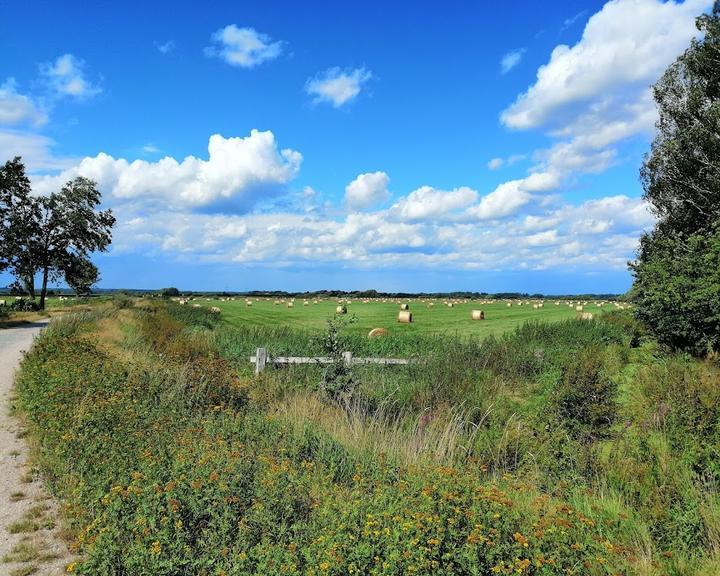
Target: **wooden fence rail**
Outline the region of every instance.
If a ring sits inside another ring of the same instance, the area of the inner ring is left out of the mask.
[[[331,364],[334,360],[330,357],[305,357],[283,356],[271,357],[267,352],[267,348],[258,348],[255,356],[250,356],[250,362],[255,363],[255,373],[257,374],[263,371],[267,364]],[[351,352],[343,352],[343,360],[347,365],[360,364],[401,365],[406,365],[412,363],[411,359],[392,358],[354,357]]]

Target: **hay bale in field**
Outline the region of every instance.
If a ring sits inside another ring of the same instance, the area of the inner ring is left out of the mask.
[[[450,302],[448,304],[447,302],[447,306],[450,308],[453,308],[454,307],[454,303]]]
[[[346,314],[347,312],[347,307],[343,305],[338,305],[336,308],[336,314]]]
[[[202,305],[195,303],[197,304],[193,304],[193,307],[196,308],[200,308],[201,306]]]
[[[287,308],[293,308],[294,306],[294,301],[293,303],[292,301],[287,303]]]
[[[252,307],[253,304],[252,301],[248,301],[250,300],[246,301],[246,306],[251,307]]]
[[[485,318],[484,311],[480,310],[473,310],[471,316],[472,320],[484,320]]]
[[[432,302],[428,303],[427,306],[428,308],[432,308],[434,307],[434,303]]]
[[[533,304],[533,309],[537,310],[539,308],[538,304]]]
[[[400,310],[409,310],[409,304],[405,303],[404,303],[400,305]]]
[[[210,312],[217,314],[219,314],[221,311],[221,309],[217,307],[214,306],[210,308]]]
[[[593,320],[594,316],[592,313],[588,312],[581,312],[581,313],[577,315],[577,319],[580,320]]]
[[[510,302],[509,302],[505,305],[508,307],[512,307],[512,303]]]
[[[411,323],[412,321],[412,312],[411,312],[407,310],[401,310],[398,314],[398,322],[403,323]]]
[[[308,306],[309,304],[309,302],[308,301],[304,301],[303,304],[303,306]]]
[[[579,305],[575,307],[575,311],[578,312],[583,312],[584,309],[582,305]]]
[[[384,336],[388,333],[386,329],[379,327],[371,330],[368,334],[368,338],[371,339],[379,338]]]

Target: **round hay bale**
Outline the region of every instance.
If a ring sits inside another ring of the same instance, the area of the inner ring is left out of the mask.
[[[338,305],[336,308],[336,314],[346,314],[347,312],[347,307],[343,305]]]
[[[379,338],[384,336],[388,333],[386,329],[379,327],[371,330],[368,334],[368,338],[371,339]]]
[[[473,310],[471,316],[472,320],[485,320],[484,311],[480,310]]]
[[[411,312],[407,310],[401,310],[398,314],[398,322],[403,323],[411,323],[412,321],[412,312]]]
[[[583,308],[584,309],[582,305],[579,305],[575,307],[575,311],[578,312],[583,312]]]
[[[450,308],[453,308],[454,307],[454,303],[450,302],[448,304],[447,302],[447,306]]]
[[[221,311],[221,309],[217,307],[214,306],[210,308],[210,312],[212,313],[219,314]]]
[[[509,302],[505,305],[508,307],[512,307],[512,303]]]
[[[245,306],[252,307],[253,304],[252,301],[247,301]]]
[[[292,301],[287,303],[287,308],[293,308],[294,306],[294,301],[293,303]]]
[[[594,316],[592,313],[588,312],[582,312],[577,315],[577,319],[580,320],[586,321],[593,320]]]
[[[400,310],[407,311],[405,310],[409,310],[409,304],[405,303],[404,303],[400,305]]]

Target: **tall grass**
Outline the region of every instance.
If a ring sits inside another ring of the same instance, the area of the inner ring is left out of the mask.
[[[342,344],[357,355],[414,356],[418,361],[408,366],[354,368],[354,393],[337,401],[319,392],[321,369],[311,366],[270,369],[255,377],[247,357],[262,345],[275,354],[312,355],[323,353],[322,333],[276,328],[224,326],[211,312],[171,305],[155,304],[64,319],[44,334],[23,365],[17,390],[40,450],[40,463],[57,494],[64,498],[84,561],[77,568],[84,574],[418,573],[423,574],[710,574],[717,567],[720,530],[717,453],[720,442],[720,368],[638,344],[634,327],[617,318],[609,322],[528,323],[508,334],[483,340],[430,336],[376,340],[345,333]],[[107,339],[103,326],[111,319],[121,325],[122,338]]]

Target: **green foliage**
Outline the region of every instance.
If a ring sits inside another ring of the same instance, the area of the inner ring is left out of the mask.
[[[14,311],[25,312],[30,312],[39,310],[39,305],[35,301],[25,298],[16,298],[11,305],[11,307]]]
[[[347,350],[348,340],[344,337],[343,330],[350,324],[356,322],[356,318],[334,317],[327,320],[327,329],[319,340],[324,353],[331,359],[331,363],[325,366],[319,386],[321,391],[327,398],[337,402],[347,403],[351,400],[358,384],[352,366],[348,364],[343,356],[343,352]]]
[[[40,463],[54,490],[63,497],[82,558],[75,570],[80,574],[349,574],[387,573],[446,574],[602,574],[626,572],[626,556],[613,520],[591,516],[561,499],[544,495],[524,480],[485,478],[475,465],[441,466],[425,461],[409,468],[383,458],[368,458],[340,442],[316,423],[307,420],[301,428],[272,412],[266,404],[249,401],[246,381],[238,381],[228,364],[212,350],[212,333],[180,323],[165,308],[123,311],[124,317],[146,343],[137,352],[116,354],[100,348],[90,316],[73,323],[69,317],[43,334],[24,362],[18,382],[19,401],[40,449]]]
[[[45,196],[31,195],[30,182],[25,173],[25,168],[20,158],[16,157],[0,168],[0,270],[9,269],[23,289],[34,299],[35,295],[34,279],[36,274],[42,274],[42,284],[39,307],[44,310],[48,281],[65,276],[70,285],[79,289],[88,289],[98,278],[97,270],[89,260],[89,255],[96,251],[105,251],[111,242],[111,230],[115,222],[111,210],[97,211],[102,198],[95,182],[83,177],[78,177],[68,182],[58,192]]]
[[[92,262],[85,258],[81,258],[71,253],[66,259],[63,265],[63,269],[65,280],[70,288],[74,290],[77,295],[87,294],[91,291],[91,287],[100,280],[98,268]]]
[[[720,183],[720,69],[717,64],[720,57],[720,3],[715,2],[710,13],[699,16],[696,22],[700,34],[692,41],[691,45],[668,69],[654,87],[654,95],[659,114],[657,134],[641,171],[646,199],[660,220],[655,234],[686,237],[709,229],[720,220],[720,198],[717,191]]]
[[[587,347],[578,352],[577,357],[563,369],[561,381],[554,392],[555,409],[560,420],[574,438],[583,443],[587,443],[608,437],[617,412],[616,402],[617,386],[605,373],[603,362],[604,349],[597,347]]]
[[[218,315],[211,312],[209,309],[201,307],[197,308],[191,306],[169,303],[165,309],[170,316],[178,322],[189,327],[211,329],[217,325],[219,321]]]
[[[454,574],[694,574],[714,573],[713,554],[720,524],[717,454],[720,444],[720,367],[680,355],[661,355],[650,342],[629,348],[637,324],[621,314],[597,322],[529,323],[509,334],[485,340],[416,336],[417,363],[406,367],[358,367],[352,403],[323,402],[316,389],[322,366],[287,367],[254,376],[244,355],[267,343],[288,354],[326,354],[325,335],[277,327],[205,325],[205,310],[155,301],[139,308],[99,307],[54,321],[24,361],[18,381],[19,403],[39,448],[39,464],[54,490],[64,499],[80,556],[79,574]],[[339,326],[329,337],[332,351],[411,350],[407,334],[380,343]]]
[[[160,296],[163,298],[168,299],[172,297],[176,297],[180,296],[180,292],[177,288],[173,287],[167,287],[169,288],[164,288],[160,290]]]
[[[653,335],[657,340],[674,348],[687,350],[699,356],[712,351],[720,351],[720,225],[709,235],[696,234],[686,238],[655,235],[642,238],[642,260],[633,266],[635,276],[634,295],[637,318],[648,326]]]
[[[646,199],[658,219],[655,229],[642,238],[637,260],[630,265],[636,280],[633,291],[638,316],[660,342],[700,355],[720,349],[720,194],[720,138],[720,68],[717,64],[720,54],[720,2],[715,2],[712,11],[697,18],[697,26],[701,34],[666,72],[653,89],[659,112],[658,131],[641,171]]]

